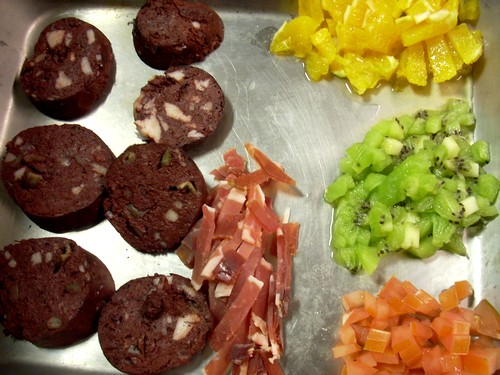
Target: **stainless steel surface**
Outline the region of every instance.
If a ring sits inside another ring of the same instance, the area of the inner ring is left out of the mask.
[[[500,220],[493,221],[482,233],[467,237],[468,259],[440,252],[429,260],[419,261],[396,255],[385,258],[374,276],[354,275],[336,265],[330,258],[329,241],[332,210],[322,200],[323,189],[339,174],[338,163],[348,145],[361,139],[369,127],[382,118],[423,108],[440,108],[449,97],[472,99],[477,119],[477,137],[490,141],[493,161],[487,169],[500,177],[500,138],[498,134],[500,67],[500,36],[496,23],[500,16],[500,1],[482,0],[482,13],[478,26],[485,36],[485,57],[474,70],[474,77],[424,89],[394,93],[387,85],[362,98],[349,93],[344,81],[338,79],[312,84],[306,78],[301,64],[292,58],[279,58],[269,54],[267,48],[273,33],[297,8],[293,1],[208,0],[225,22],[225,40],[220,48],[199,65],[214,75],[226,94],[227,106],[223,122],[214,136],[190,151],[210,185],[214,183],[208,172],[222,163],[222,153],[233,146],[244,154],[244,142],[252,142],[286,167],[287,172],[297,180],[297,191],[278,192],[275,204],[278,213],[290,206],[293,220],[301,222],[300,247],[294,262],[294,297],[286,324],[286,353],[283,363],[286,374],[340,374],[341,363],[332,359],[331,348],[335,341],[342,311],[340,295],[360,287],[375,292],[392,275],[409,280],[435,294],[458,279],[468,279],[475,287],[475,299],[488,298],[499,309]],[[156,71],[147,67],[138,59],[132,45],[131,23],[142,1],[114,1],[0,0],[0,148],[20,130],[36,125],[56,123],[35,110],[20,90],[16,79],[22,63],[44,25],[59,17],[72,15],[91,22],[103,31],[112,42],[117,62],[116,82],[107,100],[96,111],[76,122],[95,130],[118,156],[129,144],[139,143],[132,116],[132,103],[138,95],[139,90]],[[65,349],[40,349],[26,342],[16,341],[0,335],[0,374],[100,374],[117,372],[104,358],[95,335],[83,342]],[[151,256],[138,253],[122,240],[108,222],[104,221],[93,228],[64,235],[100,257],[110,269],[118,286],[133,278],[156,272],[189,274],[174,254]],[[12,202],[2,187],[0,191],[0,246],[25,238],[52,236],[31,223]],[[174,374],[197,374],[212,354],[208,349],[189,366],[169,373]]]

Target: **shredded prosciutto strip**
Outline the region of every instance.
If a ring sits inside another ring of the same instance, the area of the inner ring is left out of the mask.
[[[387,374],[416,374],[443,375],[447,374],[466,375],[491,375],[500,369],[500,348],[498,344],[500,328],[500,316],[493,306],[483,299],[473,310],[460,306],[461,302],[473,294],[473,289],[468,281],[459,281],[440,293],[437,300],[426,292],[418,289],[408,281],[401,281],[392,276],[376,296],[366,291],[358,290],[342,296],[342,304],[344,308],[343,323],[339,331],[339,341],[332,349],[333,357],[344,359],[343,375]]]
[[[221,375],[225,373],[255,375],[260,374],[277,375],[284,374],[280,362],[284,350],[283,333],[283,319],[287,314],[292,292],[292,262],[298,247],[299,223],[289,222],[289,210],[281,217],[273,210],[271,197],[266,195],[266,185],[272,181],[294,186],[296,181],[286,174],[283,168],[250,143],[244,146],[260,169],[248,172],[246,160],[232,148],[224,154],[224,165],[211,172],[218,184],[209,192],[207,203],[203,208],[203,216],[195,227],[196,231],[195,240],[183,242],[182,255],[184,259],[193,259],[192,285],[199,291],[206,283],[209,296],[209,306],[217,322],[209,338],[209,344],[216,353],[203,370],[204,375]],[[190,243],[192,255],[188,250]]]

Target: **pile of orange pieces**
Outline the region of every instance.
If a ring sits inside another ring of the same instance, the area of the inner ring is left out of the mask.
[[[334,75],[347,78],[354,91],[360,95],[375,87],[382,81],[395,80],[400,87],[403,82],[426,87],[430,75],[435,82],[443,82],[470,72],[470,66],[479,59],[483,52],[483,38],[480,30],[475,30],[466,22],[473,23],[479,16],[479,0],[299,0],[298,16],[282,26],[276,33],[270,47],[272,53],[282,55],[293,55],[303,60],[308,77],[315,81]]]

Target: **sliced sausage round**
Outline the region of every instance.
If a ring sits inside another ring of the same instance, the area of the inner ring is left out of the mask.
[[[102,201],[104,197],[106,172],[114,158],[113,153],[97,134],[85,127],[74,124],[36,126],[22,131],[6,144],[6,152],[3,158],[1,176],[8,193],[29,218],[42,228],[57,233],[61,233],[89,226],[103,219]]]
[[[189,2],[181,0],[148,0],[140,9],[135,20],[132,34],[135,48],[138,55],[144,63],[156,69],[164,70],[171,66],[187,65],[204,60],[209,54],[219,47],[223,40],[224,34],[224,27],[223,22],[217,13],[207,5],[197,2]]]
[[[171,149],[163,144],[148,143],[129,146],[112,164],[107,173],[106,184],[109,196],[104,201],[105,214],[109,221],[127,242],[136,249],[145,253],[158,253],[176,249],[200,215],[202,206],[205,201],[207,192],[205,182],[202,174],[193,160],[189,158],[185,152],[179,149]]]
[[[98,317],[101,309],[115,291],[115,284],[109,271],[102,261],[94,255],[80,247],[72,240],[60,237],[43,238],[23,240],[9,245],[0,251],[0,321],[4,328],[5,333],[17,339],[24,339],[42,347],[56,347],[69,345],[85,338],[97,330]]]
[[[154,275],[131,280],[118,289],[104,309],[99,321],[98,336],[101,347],[105,356],[114,367],[123,372],[131,374],[156,374],[188,363],[194,355],[200,352],[207,342],[207,336],[212,329],[213,319],[209,311],[205,296],[192,287],[189,279],[175,274],[165,275]]]
[[[76,18],[71,17],[57,20],[43,29],[35,46],[33,54],[23,65],[20,76],[21,87],[33,104],[43,113],[52,118],[63,120],[73,120],[88,113],[97,106],[99,102],[107,96],[114,78],[115,70],[115,62],[111,44],[105,35],[93,25]]]

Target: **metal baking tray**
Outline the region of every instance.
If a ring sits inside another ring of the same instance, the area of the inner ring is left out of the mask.
[[[500,36],[496,23],[500,16],[500,1],[481,0],[482,13],[477,26],[484,33],[485,53],[471,77],[419,90],[413,88],[397,93],[385,84],[362,98],[351,94],[344,80],[336,79],[315,83],[308,82],[301,63],[292,58],[275,57],[268,52],[268,45],[275,31],[296,12],[297,4],[290,0],[209,0],[209,4],[219,13],[225,23],[225,40],[219,49],[198,65],[212,74],[224,90],[227,101],[225,116],[215,135],[188,151],[206,177],[207,184],[214,185],[209,171],[222,163],[222,153],[233,146],[244,155],[244,143],[251,142],[284,166],[287,172],[297,180],[297,191],[279,191],[274,206],[279,213],[291,207],[291,219],[301,223],[300,247],[294,262],[293,301],[286,321],[284,366],[286,374],[340,374],[341,363],[332,358],[331,349],[336,340],[342,312],[340,295],[361,287],[375,293],[391,275],[407,279],[435,295],[456,280],[468,279],[475,289],[475,301],[486,298],[500,308],[499,278],[500,258],[500,219],[490,223],[484,231],[467,237],[468,259],[442,252],[427,260],[420,261],[399,255],[387,256],[373,276],[354,275],[336,265],[331,259],[329,245],[332,210],[322,199],[323,190],[339,173],[339,161],[348,145],[362,139],[368,128],[380,119],[425,108],[441,108],[450,96],[471,100],[477,119],[476,137],[491,142],[492,161],[487,170],[500,176],[500,138],[498,134],[500,67]],[[99,27],[111,40],[117,62],[116,81],[108,98],[97,110],[76,122],[93,129],[118,156],[129,144],[140,143],[133,121],[132,104],[142,87],[152,75],[162,73],[143,65],[134,51],[131,34],[132,22],[142,2],[138,0],[1,0],[0,5],[0,142],[1,149],[19,131],[35,125],[59,123],[39,113],[21,92],[17,78],[22,64],[44,26],[59,17],[76,16]],[[44,349],[0,335],[0,374],[111,374],[117,372],[102,355],[96,335],[65,349]],[[92,229],[64,234],[99,256],[111,271],[118,287],[130,279],[148,274],[173,272],[189,276],[189,272],[174,254],[155,256],[142,254],[131,248],[107,222],[103,221]],[[26,218],[0,187],[0,247],[16,240],[54,235],[40,229]],[[168,373],[174,374],[198,374],[212,354],[208,348],[188,366]]]

